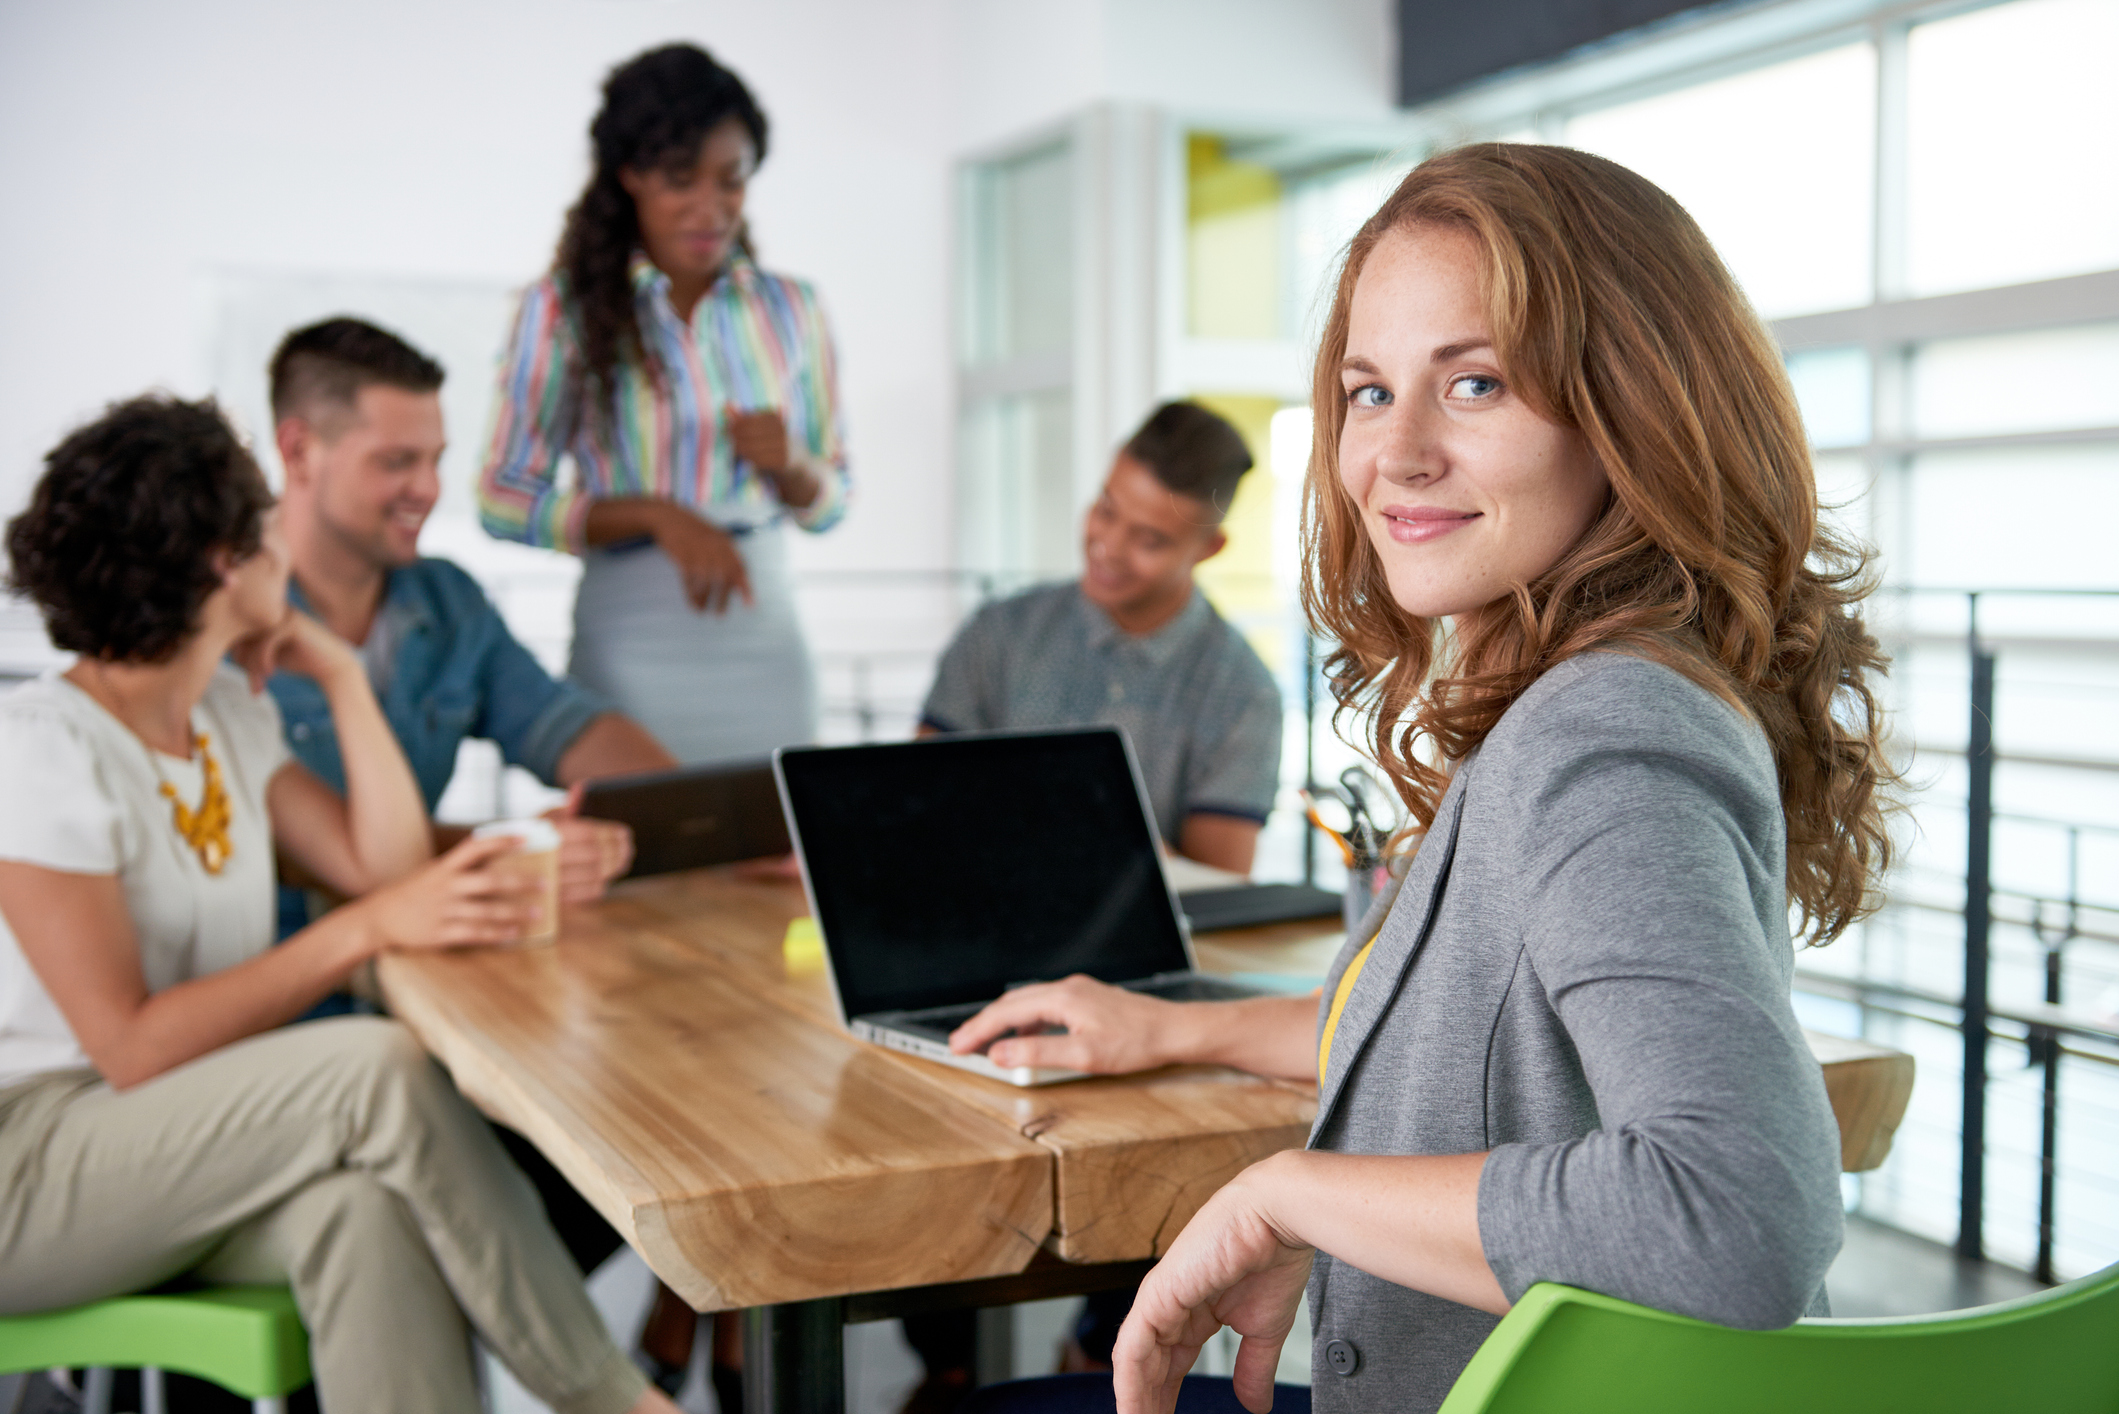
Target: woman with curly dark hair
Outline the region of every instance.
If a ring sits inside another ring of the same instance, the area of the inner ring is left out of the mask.
[[[213,405],[150,396],[117,405],[54,449],[28,508],[7,526],[11,587],[38,603],[53,641],[76,661],[0,697],[0,1172],[0,1313],[52,1309],[155,1285],[190,1270],[214,1282],[290,1283],[306,1322],[322,1404],[336,1413],[478,1408],[467,1326],[555,1410],[674,1412],[610,1341],[571,1261],[492,1133],[401,1026],[369,1017],[285,1027],[384,949],[504,944],[521,938],[536,913],[521,876],[486,867],[510,842],[474,839],[430,863],[423,799],[351,648],[287,602],[289,557],[262,474]],[[265,678],[279,668],[313,677],[325,693],[347,770],[343,798],[289,756]],[[354,901],[275,947],[275,850]]]
[[[1735,1327],[1776,1327],[1824,1308],[1823,1276],[1841,1240],[1837,1134],[1819,1073],[1793,1017],[1791,911],[1814,943],[1828,942],[1865,914],[1890,851],[1883,810],[1893,781],[1871,682],[1884,663],[1857,610],[1869,586],[1862,555],[1821,522],[1804,429],[1774,344],[1695,223],[1671,197],[1614,163],[1565,148],[1486,143],[1438,155],[1416,168],[1351,242],[1314,370],[1315,437],[1305,492],[1305,607],[1334,649],[1328,676],[1415,820],[1396,894],[1350,935],[1318,998],[1174,1005],[1078,979],[1011,992],[952,1038],[999,1063],[1115,1072],[1192,1059],[1320,1084],[1311,1145],[1255,1164],[1205,1202],[1145,1281],[1114,1352],[1120,1410],[1167,1410],[1200,1345],[1224,1323],[1241,1333],[1237,1393],[1259,1411],[1306,1284],[1320,1409],[1434,1410],[1497,1319],[1534,1282],[1554,1280]]]
[[[594,168],[589,183],[567,218],[552,271],[526,292],[501,371],[496,419],[478,492],[483,523],[494,536],[580,553],[586,562],[576,607],[571,675],[613,700],[686,762],[756,756],[815,734],[815,678],[795,613],[782,522],[822,532],[843,516],[847,493],[831,341],[815,293],[803,282],[761,270],[753,259],[743,213],[748,182],[767,149],[767,121],[742,81],[695,46],[677,44],[641,54],[611,72],[591,132]],[[570,456],[575,474],[562,482],[559,463]]]

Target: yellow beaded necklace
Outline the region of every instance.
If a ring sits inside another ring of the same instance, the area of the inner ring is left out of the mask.
[[[203,868],[211,875],[219,875],[233,852],[230,837],[231,808],[218,765],[209,749],[209,736],[202,732],[193,737],[201,758],[203,781],[201,797],[197,808],[186,807],[174,786],[164,778],[160,783],[160,793],[172,802],[174,826],[177,832],[196,852]],[[158,777],[162,774],[157,761],[155,767]]]

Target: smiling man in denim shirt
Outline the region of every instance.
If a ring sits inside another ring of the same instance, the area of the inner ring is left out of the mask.
[[[438,364],[390,333],[358,320],[336,317],[286,337],[270,364],[275,440],[287,474],[281,512],[293,562],[291,600],[355,646],[432,812],[454,770],[459,743],[468,735],[494,740],[506,758],[552,786],[570,787],[593,777],[669,767],[675,762],[645,730],[571,682],[553,679],[518,642],[470,575],[447,561],[418,556],[418,534],[439,496],[438,463],[445,443]],[[593,897],[630,861],[631,841],[623,826],[577,818],[565,807],[559,813],[564,893],[575,900]],[[282,673],[269,680],[294,754],[322,779],[343,791],[342,761],[322,693],[306,678]],[[291,890],[282,907],[282,926],[306,922],[306,901]],[[437,845],[445,846],[462,832],[436,826]]]

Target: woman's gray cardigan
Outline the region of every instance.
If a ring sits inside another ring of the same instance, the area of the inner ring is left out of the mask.
[[[1837,1133],[1820,1074],[1792,1014],[1784,819],[1770,750],[1756,723],[1671,669],[1629,656],[1592,652],[1549,671],[1511,708],[1454,778],[1337,1025],[1310,1147],[1362,1155],[1490,1152],[1477,1197],[1484,1253],[1510,1300],[1547,1279],[1732,1326],[1771,1329],[1823,1310],[1823,1277],[1842,1240]],[[1352,1251],[1318,1256],[1310,1285],[1316,1408],[1323,1410],[1434,1410],[1497,1318],[1372,1277]],[[1328,1000],[1355,947],[1350,939],[1324,990]]]

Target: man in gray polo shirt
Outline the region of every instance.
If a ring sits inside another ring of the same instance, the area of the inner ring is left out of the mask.
[[[1121,449],[1084,524],[1084,571],[1078,580],[1040,586],[984,607],[963,627],[945,652],[922,711],[920,733],[1113,724],[1124,728],[1133,744],[1161,838],[1187,858],[1247,875],[1277,786],[1282,727],[1280,693],[1258,656],[1196,588],[1192,572],[1227,543],[1220,525],[1252,458],[1235,428],[1197,404],[1178,402],[1159,407]],[[925,1378],[905,1409],[949,1409],[970,1389],[975,1337],[971,1312],[906,1318],[905,1333],[925,1365]],[[1072,1368],[1109,1368],[1111,1346],[1133,1294],[1126,1289],[1091,1297],[1073,1335]]]
[[[1195,403],[1175,402],[1158,408],[1120,451],[1084,526],[1084,572],[1078,581],[1041,586],[982,608],[948,646],[922,712],[921,733],[1111,724],[1123,727],[1133,743],[1161,835],[1177,852],[1204,863],[1248,874],[1277,783],[1282,727],[1278,688],[1254,651],[1194,586],[1193,570],[1227,544],[1221,524],[1252,458],[1233,426]]]

